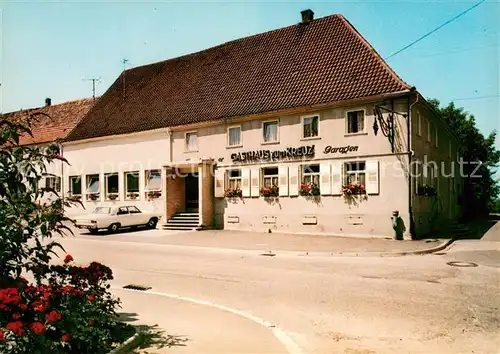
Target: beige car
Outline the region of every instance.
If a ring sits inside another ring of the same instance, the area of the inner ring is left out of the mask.
[[[141,226],[146,226],[147,228],[154,229],[161,218],[161,214],[154,212],[143,212],[135,206],[120,206],[116,207],[98,207],[90,214],[79,216],[75,218],[76,226],[81,229],[88,229],[90,233],[96,233],[100,230],[106,230],[113,233],[118,231],[121,228]]]

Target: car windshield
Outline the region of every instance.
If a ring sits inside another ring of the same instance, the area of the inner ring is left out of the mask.
[[[111,208],[107,207],[98,207],[92,212],[95,214],[109,214]]]

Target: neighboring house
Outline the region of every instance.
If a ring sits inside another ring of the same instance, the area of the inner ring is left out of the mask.
[[[69,135],[63,145],[66,157],[73,164],[68,167],[65,191],[81,197],[87,209],[100,205],[134,204],[144,209],[162,210],[169,229],[187,227],[192,224],[230,229],[382,237],[394,235],[392,213],[398,211],[406,238],[429,233],[433,225],[443,225],[457,218],[460,212],[456,202],[460,188],[458,179],[450,183],[441,178],[411,176],[414,159],[423,159],[425,154],[449,165],[454,161],[459,143],[421,95],[398,76],[345,18],[338,14],[314,20],[312,10],[302,11],[302,23],[236,40],[192,54],[124,71]],[[75,181],[84,181],[78,189],[74,189]]]
[[[45,99],[45,106],[37,108],[16,111],[3,114],[3,118],[12,121],[30,123],[33,136],[25,134],[20,137],[20,145],[28,145],[45,146],[54,142],[65,138],[68,134],[88,111],[94,102],[94,99],[84,99],[66,102],[52,105],[50,97]],[[40,187],[49,187],[59,192],[63,191],[64,177],[63,163],[60,161],[56,161],[47,166],[47,173],[40,183]],[[62,147],[59,143],[62,155],[63,154]]]

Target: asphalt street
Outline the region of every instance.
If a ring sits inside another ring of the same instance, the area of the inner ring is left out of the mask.
[[[478,241],[458,241],[442,253],[417,256],[383,257],[316,256],[284,253],[271,257],[254,250],[238,250],[194,247],[141,242],[138,231],[132,241],[124,234],[111,240],[104,237],[69,237],[61,242],[80,264],[94,260],[110,265],[115,275],[113,290],[123,301],[124,311],[142,323],[157,324],[168,333],[182,339],[170,348],[163,348],[158,352],[208,353],[379,353],[500,353],[500,242]],[[152,287],[147,293],[133,292],[121,289],[126,284],[137,284]]]

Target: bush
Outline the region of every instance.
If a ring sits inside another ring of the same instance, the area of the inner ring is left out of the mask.
[[[73,257],[67,255],[62,265],[50,264],[57,249],[64,250],[60,244],[51,240],[52,236],[58,234],[64,236],[71,231],[67,225],[71,220],[63,215],[63,208],[80,201],[62,200],[54,189],[38,188],[39,182],[46,170],[46,166],[58,160],[65,162],[64,158],[60,156],[57,144],[46,147],[31,147],[19,146],[19,135],[30,134],[29,122],[11,122],[0,119],[0,353],[16,354],[27,353],[106,353],[130,335],[131,328],[119,322],[116,313],[119,303],[109,292],[109,282],[112,278],[111,269],[95,261],[86,267],[79,267],[73,264]],[[36,281],[32,284],[28,283],[22,274],[31,274]],[[56,197],[45,203],[43,195],[49,193]]]

